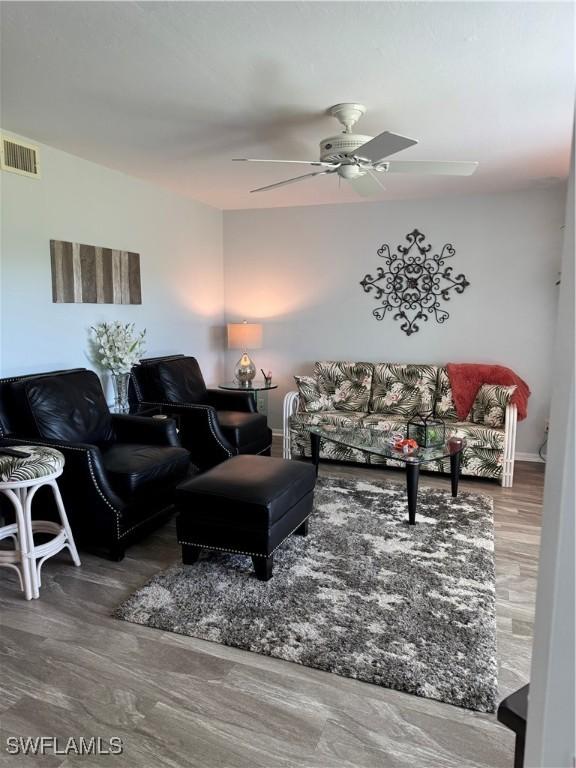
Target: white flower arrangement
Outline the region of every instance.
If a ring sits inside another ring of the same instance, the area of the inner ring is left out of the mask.
[[[140,359],[145,350],[144,340],[146,333],[146,329],[139,333],[135,333],[134,323],[123,323],[117,321],[110,323],[102,322],[91,328],[95,336],[96,355],[98,363],[115,375],[130,373],[131,369]]]

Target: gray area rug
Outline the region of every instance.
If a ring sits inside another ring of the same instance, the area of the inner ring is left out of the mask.
[[[275,554],[274,577],[268,582],[257,581],[249,557],[208,552],[193,566],[176,565],[156,576],[117,609],[115,616],[132,622],[228,645],[421,696],[484,712],[494,712],[497,693],[495,578],[493,547],[493,503],[489,497],[462,492],[456,500],[443,490],[420,488],[416,526],[408,527],[405,487],[397,484],[322,478],[318,481],[309,537],[292,536]]]

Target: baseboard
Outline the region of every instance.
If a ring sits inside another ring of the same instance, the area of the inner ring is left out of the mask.
[[[515,452],[515,460],[519,461],[523,461],[539,463],[544,463],[542,459],[538,453],[533,453]]]

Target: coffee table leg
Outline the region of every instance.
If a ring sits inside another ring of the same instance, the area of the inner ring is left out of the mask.
[[[406,463],[407,477],[407,492],[408,500],[409,522],[410,526],[416,524],[416,512],[419,476],[419,464],[413,463]]]
[[[451,476],[451,488],[453,497],[457,497],[458,491],[458,485],[460,472],[461,456],[462,451],[458,451],[450,456]]]
[[[319,435],[310,432],[311,452],[312,460],[314,464],[316,472],[316,475],[318,475],[319,468],[320,446],[321,439]]]

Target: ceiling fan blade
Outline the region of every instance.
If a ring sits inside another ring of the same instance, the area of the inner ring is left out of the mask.
[[[365,174],[348,180],[349,183],[358,194],[363,197],[373,197],[382,193],[385,188],[381,183],[376,174],[369,172]]]
[[[333,172],[328,170],[324,170],[306,174],[296,177],[282,181],[256,189],[250,190],[250,193],[266,191],[289,184],[305,179]]]
[[[418,143],[418,141],[407,137],[386,131],[380,134],[357,149],[354,153],[357,156],[370,160],[375,163],[391,155]]]
[[[258,162],[269,163],[294,164],[301,164],[313,166],[338,167],[338,164],[337,164],[320,161],[312,161],[290,160],[262,159],[246,158],[232,158],[232,161]]]
[[[396,173],[432,175],[450,175],[465,176],[472,175],[478,167],[479,163],[474,161],[447,161],[443,162],[427,161],[391,161],[384,164],[388,173]]]

